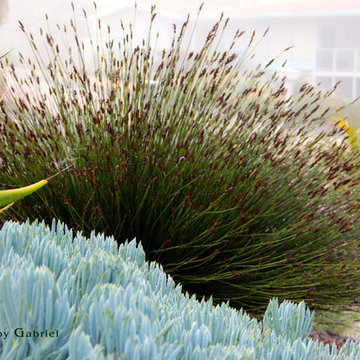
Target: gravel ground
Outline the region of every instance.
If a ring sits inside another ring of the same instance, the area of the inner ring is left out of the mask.
[[[352,336],[351,337],[333,332],[329,331],[312,330],[310,337],[314,340],[318,340],[323,343],[332,346],[334,340],[337,346],[338,350],[344,345],[348,338],[349,339],[356,341],[360,343],[360,334],[356,337]]]

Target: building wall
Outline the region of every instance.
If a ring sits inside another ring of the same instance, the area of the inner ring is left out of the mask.
[[[266,64],[271,58],[279,58],[270,66],[274,69],[278,68],[287,60],[286,68],[282,70],[289,79],[290,88],[294,87],[296,81],[309,81],[315,84],[321,82],[321,86],[329,91],[337,82],[341,81],[335,93],[338,96],[354,99],[360,95],[360,18],[355,15],[344,15],[339,12],[339,15],[327,16],[320,14],[316,16],[298,17],[291,16],[254,18],[234,17],[230,22],[228,33],[234,33],[237,28],[247,31],[241,50],[245,49],[249,38],[253,30],[257,29],[257,39],[260,39],[266,28],[270,27],[268,34],[260,43],[255,50],[256,54],[255,62]],[[210,27],[211,21],[201,23],[201,27]],[[294,46],[294,48],[279,56],[288,46]],[[229,46],[230,41],[225,41],[223,47]],[[203,36],[204,30],[200,29],[199,33]]]

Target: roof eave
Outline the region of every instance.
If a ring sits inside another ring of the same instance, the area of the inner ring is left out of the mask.
[[[323,11],[301,12],[285,12],[263,13],[251,13],[239,15],[232,15],[230,19],[267,19],[272,18],[276,19],[281,18],[318,18],[335,17],[360,16],[360,10],[345,10],[343,11]],[[213,18],[216,16],[208,15],[207,16],[203,16],[203,18]]]

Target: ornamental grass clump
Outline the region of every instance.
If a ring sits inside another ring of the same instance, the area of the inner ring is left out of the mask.
[[[358,198],[359,162],[341,161],[346,141],[339,127],[327,132],[321,127],[329,111],[321,103],[327,95],[306,84],[295,97],[288,97],[284,82],[276,73],[265,80],[267,67],[250,65],[254,40],[254,33],[245,51],[240,52],[237,46],[245,35],[239,30],[225,52],[220,50],[221,36],[229,21],[221,19],[215,24],[198,52],[193,52],[184,39],[189,30],[189,20],[175,30],[172,43],[162,51],[157,50],[151,30],[156,17],[153,9],[149,19],[149,34],[140,46],[133,43],[132,27],[124,29],[120,40],[114,38],[109,27],[102,36],[91,37],[88,43],[82,41],[77,32],[75,15],[68,26],[39,31],[45,40],[46,52],[40,52],[34,36],[23,29],[34,52],[34,57],[27,60],[20,54],[19,61],[28,68],[28,75],[20,77],[13,66],[3,81],[7,89],[6,102],[0,104],[0,184],[1,188],[23,186],[31,179],[48,177],[57,167],[75,163],[65,178],[56,179],[40,192],[13,206],[1,219],[25,220],[39,218],[49,223],[56,217],[75,230],[88,234],[93,230],[114,236],[118,242],[136,237],[142,242],[147,258],[158,262],[186,290],[199,296],[213,297],[215,303],[230,300],[231,305],[244,308],[257,315],[264,311],[270,298],[305,300],[312,308],[330,309],[334,306],[347,307],[358,298],[360,273],[356,251],[359,225]],[[54,32],[61,34],[65,44],[56,44]],[[76,45],[72,50],[65,48],[71,38]],[[89,60],[85,55],[90,48],[93,56]],[[105,27],[98,21],[98,34]]]

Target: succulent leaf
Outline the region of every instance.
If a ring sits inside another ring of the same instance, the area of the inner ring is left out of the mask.
[[[360,355],[360,344],[349,341],[338,351],[308,338],[314,316],[302,301],[299,305],[286,300],[279,305],[277,298],[270,301],[262,323],[250,318],[243,310],[239,311],[226,304],[214,306],[211,299],[199,301],[183,292],[158,264],[146,262],[143,247],[134,240],[118,246],[114,239],[100,234],[87,239],[80,233],[75,234],[60,222],[53,221],[50,227],[38,222],[27,223],[6,222],[0,231],[0,321],[3,331],[9,331],[7,339],[0,338],[0,359],[47,359],[51,360],[116,359],[132,360],[171,359],[237,360],[274,359],[313,359],[336,360],[357,359]],[[57,331],[56,336],[45,336],[45,331]]]

